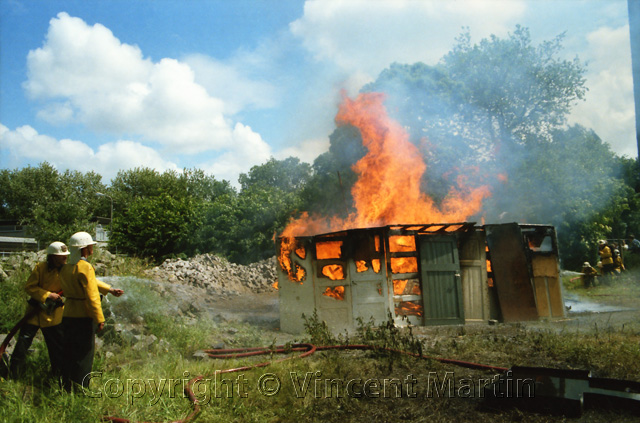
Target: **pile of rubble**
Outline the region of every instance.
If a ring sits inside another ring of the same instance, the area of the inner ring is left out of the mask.
[[[202,254],[188,260],[176,259],[168,259],[159,266],[146,271],[146,276],[158,282],[165,282],[191,286],[205,289],[209,292],[225,294],[259,293],[273,291],[273,285],[277,278],[275,257],[247,265],[242,265],[231,263],[220,257],[210,254]]]

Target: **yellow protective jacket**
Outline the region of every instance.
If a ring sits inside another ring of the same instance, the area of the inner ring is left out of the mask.
[[[622,260],[622,257],[618,255],[614,260],[614,263],[615,269],[621,271],[621,270],[625,270],[625,267]]]
[[[61,289],[58,269],[49,269],[47,262],[40,262],[34,268],[28,279],[24,289],[31,298],[43,304],[51,292],[58,293]],[[50,327],[60,324],[63,316],[63,308],[59,307],[54,310],[52,314],[47,314],[43,309],[27,321],[27,324],[31,324],[40,327]],[[35,307],[27,305],[27,313],[31,312]]]
[[[591,266],[583,266],[582,271],[583,274],[584,272],[584,276],[597,276],[598,274],[596,269],[595,269]]]
[[[77,264],[65,264],[60,272],[60,280],[62,288],[64,292],[65,304],[63,315],[65,317],[87,317],[92,318],[98,324],[105,321],[102,310],[100,294],[107,294],[111,288],[110,285],[96,279],[93,266],[84,259],[80,259]]]
[[[599,252],[600,258],[603,265],[612,264],[613,264],[613,261],[611,249],[607,246],[604,246]]]

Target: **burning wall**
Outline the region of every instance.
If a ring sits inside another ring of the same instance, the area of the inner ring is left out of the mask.
[[[333,331],[351,330],[357,327],[357,318],[383,323],[391,316],[397,325],[429,325],[486,322],[492,319],[508,321],[532,320],[541,317],[563,317],[564,309],[558,275],[558,259],[554,228],[550,226],[508,224],[477,227],[472,223],[451,223],[447,224],[401,225],[349,230],[325,234],[292,238],[296,248],[288,252],[289,268],[304,269],[305,280],[297,280],[281,266],[279,276],[281,327],[283,331],[296,333],[304,331],[302,314],[310,315],[314,309]],[[288,246],[289,238],[279,238],[280,246]]]
[[[345,231],[293,238],[295,248],[291,248],[291,238],[279,238],[281,261],[290,263],[280,267],[279,287],[280,291],[281,328],[285,331],[298,332],[303,330],[302,313],[309,314],[315,309],[321,319],[325,320],[333,330],[353,329],[358,318],[384,323],[390,314],[398,325],[412,324],[417,325],[455,323],[464,323],[465,319],[485,321],[489,319],[486,282],[484,263],[484,241],[476,232],[473,222],[450,224],[398,225]],[[464,262],[459,259],[458,244],[476,246],[464,249],[480,255],[476,260]],[[462,290],[466,290],[471,307],[466,318]],[[284,269],[304,269],[305,280],[298,280],[295,274]],[[465,289],[464,284],[477,285],[477,289]],[[305,254],[298,254],[304,248]],[[469,272],[475,266],[477,271]],[[462,274],[468,276],[463,281]]]

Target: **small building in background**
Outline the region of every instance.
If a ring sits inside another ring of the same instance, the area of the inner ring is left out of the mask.
[[[39,244],[34,237],[30,236],[27,226],[20,225],[18,221],[8,220],[2,220],[0,223],[0,255],[6,255],[24,251],[38,251],[40,248]]]
[[[95,242],[101,243],[108,244],[110,235],[110,230],[111,219],[109,218],[96,216],[89,221],[96,222],[95,237]]]

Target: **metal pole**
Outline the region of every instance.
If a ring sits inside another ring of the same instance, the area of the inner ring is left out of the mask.
[[[628,0],[628,8],[630,35],[632,66],[632,75],[634,87],[636,134],[636,142],[640,153],[640,0]]]

